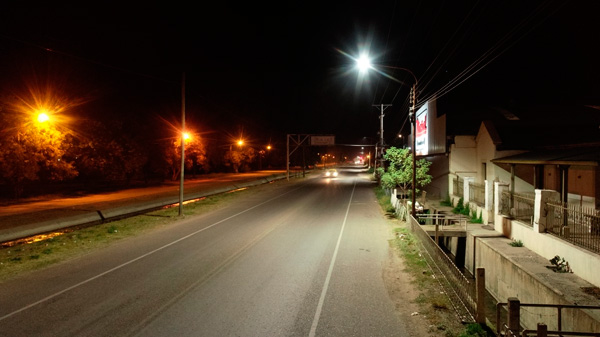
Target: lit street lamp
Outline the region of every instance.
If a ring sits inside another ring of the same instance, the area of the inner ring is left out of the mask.
[[[409,109],[409,118],[411,123],[412,135],[412,197],[411,195],[412,208],[411,213],[414,218],[416,215],[416,143],[416,123],[415,110],[417,98],[416,97],[416,93],[418,82],[417,78],[412,71],[406,68],[389,66],[378,65],[376,66],[372,65],[369,59],[366,55],[361,55],[360,58],[356,59],[356,64],[361,73],[363,73],[371,69],[386,77],[391,79],[399,83],[403,84],[405,83],[376,68],[386,68],[407,71],[414,79],[410,95],[410,99],[411,105]]]
[[[47,113],[42,112],[38,114],[37,119],[38,123],[44,123],[48,121],[50,119]]]

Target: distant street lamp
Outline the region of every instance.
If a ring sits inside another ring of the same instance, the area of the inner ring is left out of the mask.
[[[386,68],[407,71],[414,79],[410,95],[410,99],[411,105],[409,109],[409,118],[411,123],[412,135],[412,197],[411,195],[412,208],[411,213],[414,218],[416,215],[416,139],[416,126],[415,109],[417,101],[416,93],[417,89],[418,81],[416,77],[412,71],[406,68],[380,65],[373,65],[367,55],[361,55],[356,61],[357,68],[362,73],[372,69],[378,73],[399,83],[403,84],[405,83],[376,68]]]
[[[48,121],[50,119],[47,113],[42,112],[38,114],[37,119],[38,123],[44,123]]]
[[[241,148],[243,146],[244,142],[242,139],[239,139],[236,143],[238,146],[239,147]],[[233,150],[232,146],[233,148],[233,144],[230,144],[230,148],[229,151],[232,151]]]

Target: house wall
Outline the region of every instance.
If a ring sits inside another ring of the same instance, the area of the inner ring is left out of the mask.
[[[571,166],[569,169],[569,177],[568,181],[570,193],[590,197],[595,197],[595,184],[591,184],[589,183],[595,181],[595,167],[589,166]]]
[[[429,173],[432,177],[431,183],[423,189],[427,192],[427,198],[438,199],[445,199],[449,194],[448,174],[449,160],[449,156],[433,156],[425,158],[432,162]]]
[[[449,161],[449,172],[457,176],[462,177],[466,176],[471,177],[475,176],[477,172],[476,162],[474,160],[477,155],[476,147],[477,145],[474,136],[455,136],[454,143],[450,146]]]

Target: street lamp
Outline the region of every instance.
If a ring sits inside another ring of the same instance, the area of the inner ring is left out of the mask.
[[[357,68],[362,72],[365,72],[371,69],[384,76],[399,83],[403,84],[405,83],[376,68],[386,68],[407,71],[414,79],[410,94],[410,99],[409,118],[411,123],[412,135],[412,194],[411,198],[412,206],[411,213],[414,218],[416,215],[416,143],[416,124],[415,109],[417,101],[416,94],[418,80],[412,71],[406,68],[390,66],[378,65],[374,66],[366,55],[361,55],[356,61]]]
[[[38,114],[37,119],[38,123],[44,123],[48,121],[50,119],[47,113],[42,112]]]

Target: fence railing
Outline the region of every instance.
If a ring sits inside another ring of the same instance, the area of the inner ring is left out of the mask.
[[[473,182],[469,182],[469,200],[474,202],[481,206],[485,205],[485,186],[482,184],[475,183]]]
[[[464,180],[459,177],[457,177],[453,179],[453,188],[454,194],[460,197],[464,197]]]
[[[533,227],[535,196],[531,194],[512,194],[508,191],[503,191],[500,197],[499,209],[499,213],[508,217],[511,217]]]
[[[548,201],[545,205],[545,209],[547,222],[546,229],[547,232],[571,243],[596,253],[600,253],[600,211],[591,208],[587,208],[576,205],[571,205],[557,201]]]
[[[533,226],[534,209],[535,201],[535,196],[532,194],[513,194],[513,216],[514,218],[531,226]]]
[[[476,294],[475,281],[466,277],[459,269],[452,260],[439,246],[418,223],[418,221],[411,221],[412,232],[420,239],[422,245],[430,260],[444,277],[447,281],[447,285],[452,291],[448,293],[454,303],[460,303],[463,308],[455,308],[465,320],[474,320],[476,313]]]
[[[516,298],[512,297],[505,303],[497,303],[496,308],[496,323],[497,321],[496,332],[500,335],[511,337],[526,336],[535,335],[539,337],[548,335],[557,336],[600,336],[600,332],[576,331],[571,331],[563,330],[565,325],[563,321],[564,312],[569,310],[571,315],[575,315],[581,310],[600,310],[600,306],[573,305],[555,304],[522,303]],[[555,316],[556,322],[549,322],[539,323],[536,330],[529,329],[521,330],[521,323],[523,319],[521,310],[525,310],[529,315],[535,315],[535,309],[521,309],[524,308],[534,308],[556,310],[556,315],[544,315],[548,317]],[[502,319],[503,308],[507,308],[506,319]],[[548,325],[557,328],[553,331],[547,330]],[[540,332],[544,332],[543,336]]]

